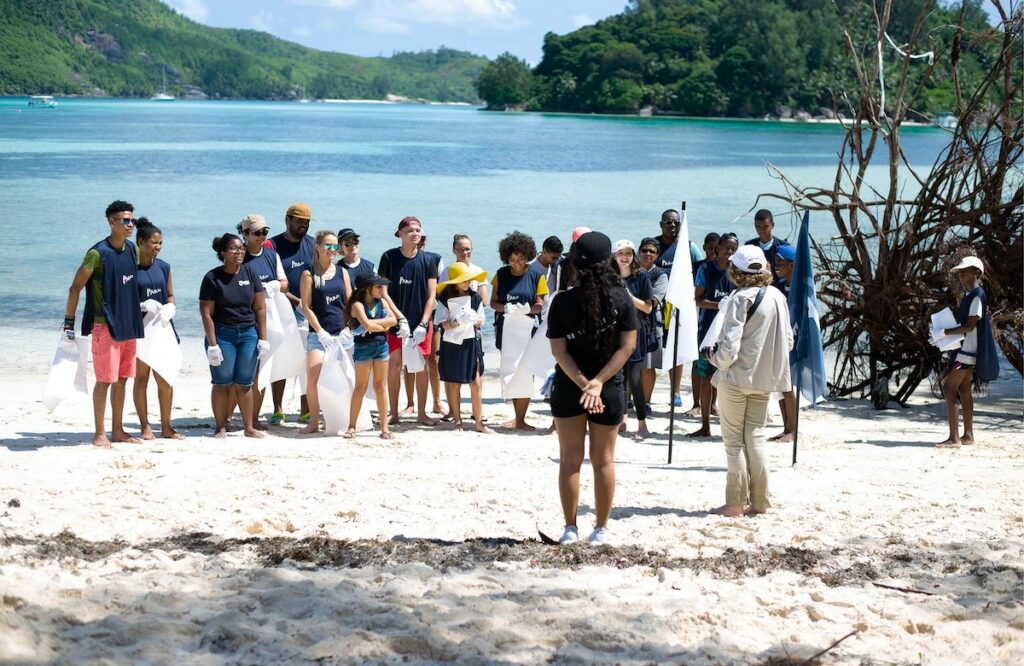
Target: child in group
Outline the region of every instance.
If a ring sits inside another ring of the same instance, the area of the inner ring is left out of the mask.
[[[346,321],[354,336],[353,360],[355,365],[356,381],[350,407],[349,427],[343,437],[351,439],[355,437],[357,421],[372,370],[382,439],[393,439],[388,424],[389,397],[387,383],[389,353],[387,339],[387,331],[398,324],[401,313],[388,311],[385,306],[384,287],[390,284],[389,280],[372,273],[359,273],[356,277],[355,288],[348,303]]]
[[[960,349],[953,351],[949,373],[943,383],[943,388],[949,425],[949,438],[936,446],[939,448],[958,448],[975,443],[973,432],[973,400],[971,392],[972,377],[976,376],[980,381],[987,382],[998,377],[998,360],[995,343],[991,330],[986,296],[980,282],[985,268],[977,256],[965,256],[951,271],[956,273],[965,291],[959,306],[957,317],[958,326],[942,330],[943,335],[965,335]],[[964,434],[960,435],[958,429],[959,410],[957,403],[958,395],[963,414]]]
[[[471,289],[471,281],[486,285],[487,273],[475,271],[462,262],[455,262],[448,269],[449,279],[437,285],[437,301],[444,309],[442,320],[442,340],[439,353],[439,371],[441,380],[445,382],[446,397],[450,407],[455,428],[462,430],[461,401],[461,385],[469,383],[471,394],[472,414],[477,432],[491,434],[495,432],[483,422],[482,407],[482,389],[483,355],[480,328],[483,322],[483,299],[477,291]],[[457,314],[453,315],[449,306],[451,299],[468,296],[467,307],[460,308]],[[471,336],[456,342],[452,339],[457,329],[463,329],[470,324],[473,328]]]

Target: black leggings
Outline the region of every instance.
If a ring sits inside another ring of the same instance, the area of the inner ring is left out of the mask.
[[[648,413],[647,405],[641,379],[644,363],[643,359],[637,361],[628,363],[628,390],[629,394],[632,399],[637,419],[642,421],[646,420]]]

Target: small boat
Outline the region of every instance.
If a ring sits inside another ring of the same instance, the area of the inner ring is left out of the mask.
[[[933,124],[945,130],[955,130],[958,126],[958,121],[955,115],[948,113],[938,113],[933,120]]]
[[[54,108],[57,106],[57,102],[53,96],[45,95],[34,95],[29,98],[28,105],[29,107],[48,108]]]
[[[166,68],[162,68],[162,75],[163,83],[161,92],[151,97],[151,101],[159,101],[164,102],[171,101],[175,101],[175,97],[166,93]]]

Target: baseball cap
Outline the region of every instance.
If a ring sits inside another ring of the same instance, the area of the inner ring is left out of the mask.
[[[796,248],[792,245],[787,244],[785,245],[780,245],[777,250],[776,256],[781,259],[792,262],[795,261],[796,253]]]
[[[242,219],[240,227],[243,232],[250,231],[255,231],[269,227],[263,216],[258,214],[251,214],[246,216]]]
[[[579,236],[575,241],[575,247],[573,251],[573,263],[578,267],[591,266],[610,259],[612,246],[610,239],[603,232],[589,231]]]
[[[387,279],[380,276],[375,273],[365,272],[358,274],[355,279],[355,289],[362,289],[377,285],[386,286],[390,284],[390,280]]]
[[[402,230],[414,224],[422,228],[422,224],[418,218],[414,216],[407,216],[402,219],[399,223],[398,228],[395,232],[395,237],[399,237]]]
[[[344,228],[339,231],[337,235],[340,241],[345,241],[343,240],[354,238],[358,240],[360,236],[353,229],[349,228]]]
[[[617,254],[620,250],[627,249],[632,250],[635,254],[636,250],[634,245],[631,240],[625,239],[620,239],[614,243],[612,250],[613,254]]]
[[[744,273],[755,274],[768,272],[768,263],[764,253],[759,246],[751,245],[743,245],[734,253],[730,259],[731,264]]]
[[[980,259],[975,256],[964,256],[956,266],[951,269],[951,272],[962,270],[968,268],[975,268],[984,273],[984,267]]]
[[[657,239],[650,237],[644,237],[640,242],[639,246],[642,247],[646,245],[652,245],[660,249],[660,245]]]
[[[311,220],[313,219],[310,207],[303,203],[294,203],[286,210],[286,216],[302,219]]]
[[[581,236],[592,231],[590,228],[585,226],[579,226],[574,229],[571,234],[572,242],[576,242]]]

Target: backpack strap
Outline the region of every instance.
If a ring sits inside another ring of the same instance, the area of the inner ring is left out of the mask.
[[[756,311],[761,303],[764,297],[767,290],[766,286],[760,287],[756,297],[752,304],[749,307],[747,311],[747,318],[748,322],[751,317]]]

